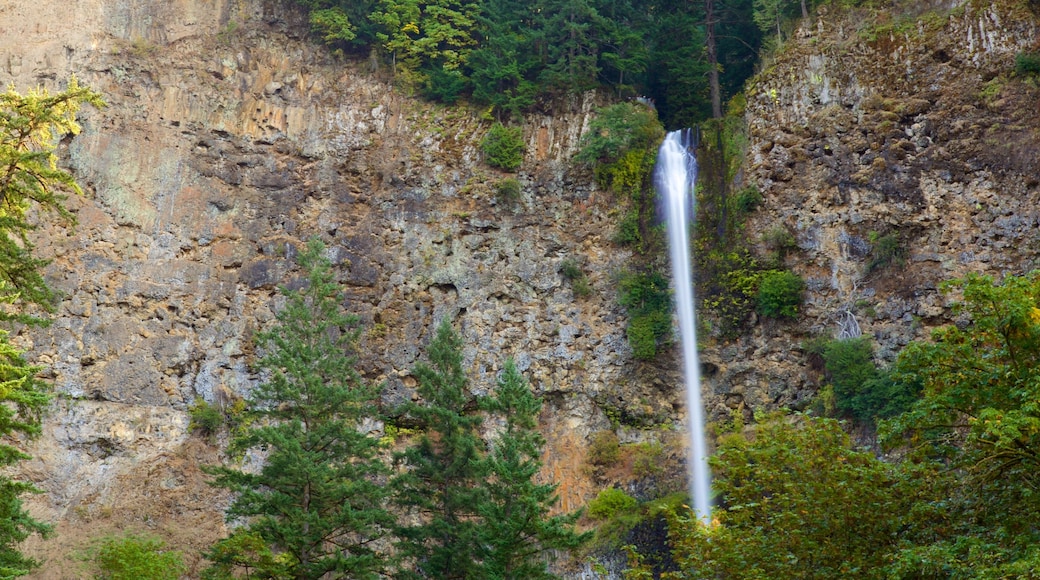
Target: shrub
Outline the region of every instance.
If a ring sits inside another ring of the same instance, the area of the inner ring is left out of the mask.
[[[587,462],[594,466],[611,466],[615,464],[619,461],[621,453],[619,440],[616,434],[611,430],[602,430],[592,433],[586,458]]]
[[[95,577],[102,580],[176,580],[187,571],[180,551],[164,551],[164,543],[156,538],[134,535],[130,534],[122,537],[111,537],[104,540],[93,559],[100,571]]]
[[[633,208],[624,214],[618,225],[618,229],[614,236],[613,241],[619,245],[639,248],[642,241],[642,236],[640,231],[639,216],[638,209]]]
[[[793,318],[797,316],[802,302],[805,284],[801,277],[794,273],[787,271],[773,271],[764,272],[760,282],[756,300],[758,312],[764,316],[776,318]]]
[[[1029,53],[1023,52],[1017,54],[1015,58],[1015,73],[1023,76],[1028,75],[1040,75],[1040,53]]]
[[[603,490],[588,505],[588,514],[593,518],[606,520],[633,510],[638,506],[637,500],[620,489],[611,487]]]
[[[516,205],[521,200],[521,185],[518,179],[512,178],[507,178],[496,183],[495,192],[497,202],[502,205],[511,207]]]
[[[654,148],[664,135],[663,128],[657,118],[656,111],[640,104],[625,102],[599,109],[588,130],[582,137],[581,149],[575,159],[580,162],[591,165],[600,164],[611,164],[617,161],[630,151]]]
[[[636,359],[648,360],[656,356],[658,343],[671,331],[671,299],[667,279],[654,270],[646,273],[630,273],[623,276],[619,282],[621,292],[619,301],[626,309],[629,316],[629,323],[626,334]]]
[[[211,404],[207,402],[202,398],[198,397],[189,409],[189,415],[190,419],[189,430],[200,434],[204,436],[213,436],[220,430],[225,423],[225,415],[218,405]]]
[[[632,469],[634,477],[649,477],[661,474],[664,470],[663,466],[664,454],[664,448],[660,443],[654,442],[645,442],[634,445],[631,451],[633,459]]]
[[[875,232],[869,233],[869,239],[872,245],[871,250],[871,258],[867,265],[867,273],[892,265],[900,266],[904,264],[906,255],[906,249],[903,245],[898,234],[894,233],[887,234],[882,236]]]
[[[481,146],[485,156],[485,160],[489,165],[512,172],[516,171],[522,165],[524,150],[524,145],[521,127],[516,126],[512,127],[505,126],[500,123],[495,123],[484,137]]]
[[[744,215],[754,212],[761,204],[763,198],[757,187],[750,185],[740,190],[736,195],[733,202],[737,211]]]
[[[866,337],[845,340],[825,339],[812,341],[814,350],[818,351],[824,362],[824,366],[829,383],[818,395],[820,410],[827,414],[838,414],[866,422],[893,417],[909,409],[920,390],[917,385],[899,380],[888,370],[878,368],[873,361],[873,347]]]
[[[572,259],[566,259],[561,263],[560,270],[561,275],[571,283],[573,294],[579,298],[583,298],[591,295],[592,289],[584,272],[576,261]]]

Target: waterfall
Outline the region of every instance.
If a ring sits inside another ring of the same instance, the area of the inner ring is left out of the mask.
[[[669,132],[659,150],[655,175],[658,192],[663,199],[663,207],[667,225],[675,295],[682,349],[690,442],[689,469],[690,490],[695,514],[704,523],[710,522],[710,475],[708,470],[697,346],[693,283],[691,274],[688,224],[693,220],[693,189],[697,173],[696,160],[691,150],[693,134],[690,130]]]

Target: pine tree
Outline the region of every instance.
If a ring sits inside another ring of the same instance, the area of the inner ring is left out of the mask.
[[[415,569],[400,571],[403,578],[460,579],[482,579],[488,577],[482,563],[478,519],[478,509],[483,500],[481,484],[485,475],[485,465],[482,459],[483,443],[477,431],[483,419],[475,413],[479,402],[468,393],[468,383],[462,368],[462,342],[446,319],[438,327],[428,347],[429,364],[419,364],[414,371],[424,404],[410,404],[403,409],[423,430],[416,443],[397,457],[406,469],[394,481],[396,502],[406,515],[418,518],[416,525],[402,525],[397,531],[399,539],[397,547],[406,564]]]
[[[512,360],[508,360],[498,380],[498,389],[493,399],[485,406],[505,419],[505,425],[487,458],[489,475],[485,484],[487,495],[479,510],[482,521],[481,545],[486,547],[485,561],[488,579],[531,580],[557,578],[547,570],[547,557],[552,550],[576,548],[587,539],[588,535],[575,533],[574,523],[580,514],[549,516],[549,511],[557,503],[556,484],[539,484],[534,480],[541,466],[540,456],[545,441],[537,430],[537,417],[543,403],[532,392]]]
[[[72,77],[66,90],[53,94],[42,88],[22,95],[11,89],[0,94],[0,322],[19,322],[43,326],[46,320],[32,314],[34,309],[53,310],[55,295],[47,286],[40,272],[47,262],[36,257],[28,233],[36,227],[30,216],[37,212],[53,212],[64,224],[74,223],[73,216],[62,203],[66,192],[82,193],[71,174],[59,168],[54,151],[61,136],[80,132],[75,116],[83,104],[104,105],[99,94],[81,85]],[[41,431],[42,415],[50,400],[48,385],[36,377],[41,368],[28,364],[22,350],[12,345],[7,330],[0,330],[0,439],[0,467],[6,468],[30,457],[10,443],[18,437],[36,437]],[[21,495],[40,492],[31,483],[15,480],[5,473],[0,476],[0,578],[12,578],[27,575],[38,563],[18,552],[16,545],[33,533],[46,534],[51,527],[32,518],[23,508]]]
[[[226,513],[229,519],[246,518],[247,536],[235,535],[214,547],[210,554],[215,566],[209,577],[231,577],[236,571],[269,569],[269,551],[240,541],[242,537],[260,537],[279,558],[282,569],[278,576],[302,579],[333,578],[376,578],[381,570],[382,560],[372,547],[394,520],[384,508],[385,488],[376,480],[388,470],[378,455],[381,443],[361,430],[361,421],[375,415],[376,390],[361,378],[349,353],[358,335],[357,318],[341,312],[339,295],[322,243],[313,240],[299,259],[308,281],[302,290],[281,290],[288,300],[274,328],[257,336],[257,346],[265,352],[258,365],[271,379],[255,388],[249,399],[250,427],[234,438],[228,450],[239,453],[249,450],[266,450],[266,460],[258,473],[231,467],[215,467],[210,470],[216,477],[214,484],[238,494]],[[255,554],[259,561],[251,561],[248,554]]]

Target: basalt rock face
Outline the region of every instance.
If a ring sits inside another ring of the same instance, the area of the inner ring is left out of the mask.
[[[593,97],[573,99],[527,119],[521,200],[498,199],[496,184],[507,177],[483,165],[478,145],[490,124],[471,111],[428,105],[394,91],[388,73],[336,60],[304,38],[305,23],[279,2],[185,1],[18,1],[0,6],[0,81],[23,91],[40,84],[57,88],[72,74],[106,96],[107,109],[83,112],[83,133],[62,143],[61,155],[88,194],[69,201],[79,223],[73,230],[48,227],[38,233],[39,250],[53,259],[47,278],[65,297],[51,327],[20,333],[33,358],[47,366],[60,397],[24,470],[46,493],[31,502],[40,518],[58,522],[56,539],[30,544],[30,551],[48,560],[39,577],[64,578],[69,553],[90,538],[121,528],[151,529],[193,555],[223,533],[224,495],[206,486],[198,465],[220,461],[218,446],[190,434],[188,409],[197,398],[219,405],[246,394],[255,381],[251,336],[271,323],[280,303],[277,286],[296,284],[293,256],[314,235],[326,242],[349,308],[362,318],[361,367],[367,378],[382,384],[387,405],[414,397],[411,373],[431,329],[445,316],[462,332],[473,391],[488,392],[501,362],[513,356],[538,393],[545,395],[546,471],[561,483],[562,508],[577,509],[592,491],[582,452],[588,432],[610,426],[602,406],[641,399],[639,412],[658,421],[677,421],[675,381],[637,380],[611,280],[630,256],[610,243],[612,198],[594,191],[590,175],[568,163],[596,104]],[[595,292],[578,300],[558,268],[568,258],[581,264]]]
[[[872,339],[881,363],[889,362],[909,340],[928,338],[931,327],[950,322],[949,297],[938,289],[940,282],[970,273],[1021,274],[1040,266],[1040,180],[1037,176],[1040,136],[1037,79],[1015,74],[1015,55],[1038,50],[1038,19],[1025,2],[978,3],[913,4],[911,11],[879,21],[872,12],[828,13],[826,8],[802,26],[765,71],[749,83],[746,114],[750,145],[742,179],[760,188],[764,201],[747,226],[749,232],[787,231],[798,243],[784,264],[808,281],[804,314],[796,323],[759,322],[744,338],[705,351],[713,369],[714,417],[771,406],[805,407],[820,386],[820,370],[812,368],[800,346],[806,338],[861,332]]]
[[[349,308],[362,319],[361,365],[367,379],[382,383],[387,405],[414,397],[412,369],[435,322],[447,316],[461,332],[474,392],[488,392],[501,362],[511,356],[545,400],[546,476],[561,483],[562,509],[576,509],[614,475],[590,472],[585,461],[588,433],[618,424],[623,442],[648,436],[631,425],[683,426],[682,396],[673,352],[648,365],[632,360],[613,283],[632,256],[609,241],[615,228],[614,199],[594,188],[589,173],[568,163],[597,103],[593,97],[577,98],[526,118],[521,200],[499,199],[495,186],[508,176],[483,165],[478,145],[490,124],[471,111],[433,106],[404,96],[377,65],[340,62],[302,37],[307,25],[279,2],[228,0],[17,0],[0,4],[0,82],[25,90],[39,84],[58,88],[70,74],[103,93],[110,106],[84,113],[84,133],[62,143],[60,153],[88,194],[69,201],[80,223],[72,230],[48,227],[38,232],[39,249],[53,259],[46,276],[65,296],[52,327],[19,333],[34,359],[47,366],[60,395],[23,471],[46,492],[30,502],[40,518],[58,523],[56,538],[28,546],[47,561],[39,578],[81,577],[67,562],[88,538],[121,529],[153,531],[192,556],[226,531],[221,515],[228,498],[207,486],[199,465],[221,461],[220,444],[189,434],[188,409],[197,397],[220,405],[245,394],[255,382],[251,336],[271,323],[280,303],[277,286],[298,283],[292,257],[314,235],[326,242]],[[1015,53],[1037,49],[1036,16],[1011,2],[910,14],[891,26],[867,26],[864,15],[820,14],[794,37],[748,91],[749,154],[741,179],[760,187],[765,201],[746,227],[749,233],[785,227],[798,243],[785,264],[808,279],[807,306],[798,322],[756,321],[740,339],[702,343],[709,418],[720,420],[759,409],[806,406],[821,384],[800,346],[803,339],[855,323],[876,341],[882,361],[949,315],[937,282],[972,271],[1019,272],[1033,268],[1038,250],[1037,88],[1011,74]],[[576,298],[558,268],[568,258],[580,263],[593,288],[592,297]],[[902,264],[875,265],[879,238],[892,234],[907,251]]]

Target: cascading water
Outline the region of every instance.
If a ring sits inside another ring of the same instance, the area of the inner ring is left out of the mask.
[[[696,325],[693,286],[691,273],[688,224],[692,221],[692,194],[697,172],[696,159],[691,151],[693,134],[690,130],[669,132],[659,150],[656,168],[656,181],[659,194],[662,198],[669,240],[670,254],[683,357],[690,439],[689,475],[693,508],[698,518],[705,523],[710,522],[710,476],[708,468],[696,338]]]

